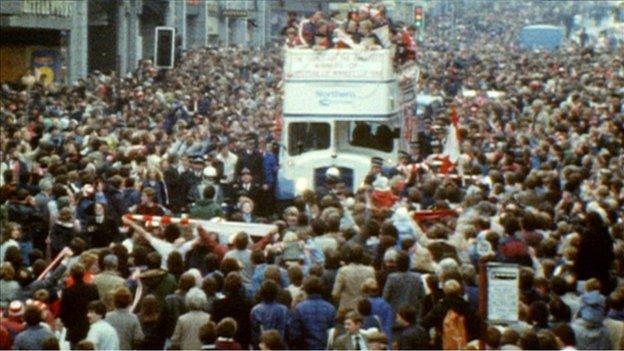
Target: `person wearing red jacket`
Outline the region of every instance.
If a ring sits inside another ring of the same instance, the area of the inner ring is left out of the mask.
[[[10,350],[12,347],[12,340],[11,336],[9,332],[4,326],[0,325],[0,349],[5,350]]]
[[[397,202],[399,198],[393,193],[389,185],[389,181],[387,177],[383,176],[378,176],[376,180],[373,183],[372,201],[373,205],[379,208],[390,208]]]
[[[403,29],[400,33],[400,44],[403,48],[403,53],[402,62],[415,61],[416,59],[416,53],[417,49],[416,44],[414,40],[415,30],[415,26],[410,26]]]
[[[16,336],[27,327],[23,318],[24,310],[24,304],[18,300],[14,300],[9,304],[8,315],[6,318],[0,315],[0,325],[2,337],[2,345],[8,344],[7,348],[3,347],[1,349],[11,349]]]
[[[302,43],[295,28],[288,28],[286,32],[287,35],[286,44],[289,48],[297,47],[302,45]]]

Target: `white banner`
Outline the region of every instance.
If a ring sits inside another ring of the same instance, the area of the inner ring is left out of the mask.
[[[275,225],[225,221],[220,218],[215,218],[211,220],[191,219],[183,217],[169,217],[165,216],[161,217],[157,216],[130,215],[133,220],[137,221],[141,221],[145,223],[150,222],[153,224],[163,224],[174,223],[183,225],[188,224],[197,226],[201,226],[209,232],[215,232],[219,234],[220,242],[225,243],[229,242],[229,237],[243,231],[252,237],[259,238],[266,236],[269,232],[277,230]]]
[[[285,59],[284,72],[286,81],[295,80],[305,80],[320,81],[324,80],[357,81],[365,80],[384,81],[394,78],[391,55],[389,50],[362,50],[340,49],[319,50],[305,49],[287,49]]]

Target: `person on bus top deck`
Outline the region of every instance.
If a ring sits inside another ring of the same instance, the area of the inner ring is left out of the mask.
[[[299,37],[296,29],[294,28],[288,28],[286,31],[287,37],[286,42],[286,46],[290,47],[291,48],[303,45],[302,44],[300,37]]]
[[[410,61],[415,61],[417,48],[414,40],[416,33],[416,28],[413,24],[407,27],[403,27],[399,34],[399,46],[398,50],[400,54],[399,62],[404,63]]]
[[[373,24],[371,20],[366,20],[360,22],[358,30],[358,34],[360,38],[360,45],[367,49],[378,49],[382,48],[382,43],[378,36],[373,32]]]
[[[314,42],[314,48],[323,48],[325,49],[332,48],[334,45],[332,38],[332,34],[334,29],[332,23],[322,20],[317,23],[317,29],[315,33]]]
[[[310,17],[308,21],[304,23],[303,27],[303,31],[302,35],[305,41],[305,44],[311,47],[314,46],[316,33],[319,27],[319,22],[323,20],[323,14],[321,11],[317,11]]]

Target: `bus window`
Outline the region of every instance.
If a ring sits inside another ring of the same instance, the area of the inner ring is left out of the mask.
[[[350,145],[355,146],[374,149],[385,152],[391,152],[394,147],[394,139],[398,138],[398,133],[389,126],[383,123],[367,122],[352,122],[351,127],[352,133],[351,131]]]
[[[328,149],[330,145],[330,127],[329,123],[313,122],[314,123],[300,122],[290,123],[288,128],[288,148],[290,156],[298,155],[310,151]]]

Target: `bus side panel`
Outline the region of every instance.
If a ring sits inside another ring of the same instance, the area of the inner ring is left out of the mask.
[[[295,187],[294,180],[285,177],[281,166],[278,174],[277,184],[276,197],[279,200],[289,200],[294,199],[295,195]]]

